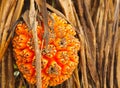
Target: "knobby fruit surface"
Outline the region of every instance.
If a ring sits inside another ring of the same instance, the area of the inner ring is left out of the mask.
[[[47,47],[45,46],[42,47],[42,56],[41,61],[42,69],[41,74],[42,72],[42,88],[47,88],[47,86],[55,86],[62,83],[63,82],[69,78],[78,64],[78,59],[79,59],[78,55],[78,51],[80,48],[80,44],[79,40],[75,37],[76,33],[73,27],[64,19],[54,13],[51,13],[50,16],[51,16],[48,21],[49,29],[49,42]],[[24,77],[29,83],[34,84],[36,83],[36,79],[35,62],[35,58],[34,45],[33,38],[31,30],[29,30],[27,26],[24,22],[19,22],[16,27],[15,34],[12,41],[13,46],[13,50],[16,61],[18,68],[23,75]],[[38,25],[37,27],[38,39],[39,47],[41,50],[42,38],[42,37],[44,33],[44,28],[42,25]]]

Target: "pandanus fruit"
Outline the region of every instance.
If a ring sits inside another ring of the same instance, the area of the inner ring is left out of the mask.
[[[75,68],[77,67],[79,58],[78,53],[78,52],[80,48],[80,44],[79,40],[75,37],[76,33],[75,30],[66,20],[59,16],[54,13],[52,13],[50,14],[51,18],[50,17],[48,21],[49,29],[49,40],[47,48],[45,45],[42,47],[42,51],[41,56],[42,54],[41,61],[41,65],[42,72],[41,70],[42,76],[42,88],[47,88],[47,86],[55,86],[62,83],[63,82],[69,78],[72,74]],[[13,43],[13,49],[14,55],[18,68],[23,75],[24,77],[29,83],[34,84],[36,83],[36,75],[35,64],[35,60],[34,43],[32,33],[30,29],[29,30],[25,22],[21,22],[19,23],[18,23],[15,30],[15,34],[13,38],[12,45]],[[38,25],[37,27],[38,39],[39,47],[41,50],[42,41],[44,32],[44,28],[43,25]]]

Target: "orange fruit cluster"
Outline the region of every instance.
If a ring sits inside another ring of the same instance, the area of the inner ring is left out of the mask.
[[[62,83],[63,82],[69,78],[78,64],[78,59],[79,59],[78,55],[78,51],[80,48],[80,44],[79,40],[75,37],[76,33],[73,27],[64,19],[54,13],[52,13],[50,14],[51,18],[49,18],[48,22],[49,28],[50,26],[49,33],[49,42],[47,48],[45,47],[47,46],[43,46],[42,51],[42,56],[41,61],[42,69],[41,74],[42,72],[42,88],[47,88],[47,86],[55,86]],[[15,32],[15,36],[13,38],[13,42],[12,40],[14,54],[18,68],[23,75],[24,77],[29,83],[34,84],[36,83],[36,79],[35,62],[35,58],[34,45],[33,38],[31,30],[28,29],[27,25],[23,22],[17,24]],[[38,24],[37,28],[39,47],[41,48],[42,37],[44,32],[44,27],[39,25]]]

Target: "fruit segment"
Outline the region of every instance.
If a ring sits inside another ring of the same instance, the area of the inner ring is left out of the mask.
[[[80,44],[79,40],[75,37],[76,33],[74,28],[65,20],[59,16],[54,13],[52,13],[50,14],[51,18],[49,18],[48,24],[50,29],[49,30],[49,41],[48,46],[46,46],[44,45],[42,49],[41,65],[42,71],[41,70],[42,76],[42,88],[46,88],[49,86],[55,86],[62,83],[63,82],[69,78],[72,74],[75,68],[77,67],[79,58],[78,56],[78,52],[80,48]],[[24,77],[29,83],[34,84],[36,83],[36,78],[35,63],[35,59],[34,44],[31,30],[30,30],[24,22],[19,22],[21,23],[17,24],[15,32],[15,35],[12,42],[13,46],[14,55],[18,68],[23,75]],[[42,25],[38,25],[37,29],[38,37],[39,49],[41,49],[41,47],[42,37],[44,32],[44,28]],[[52,18],[54,19],[51,19]]]

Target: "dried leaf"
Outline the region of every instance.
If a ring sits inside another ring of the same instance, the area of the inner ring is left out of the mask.
[[[10,26],[11,28],[16,21],[17,21],[20,16],[22,9],[24,0],[22,0],[18,1],[17,5],[16,6],[16,1],[15,0],[11,0],[9,3],[9,0],[6,4],[5,10],[6,9],[8,9],[4,11],[2,15],[5,15],[2,19],[3,22],[1,24],[0,28],[1,28],[0,32],[0,36],[2,39],[0,41],[1,41],[0,44],[0,54],[1,52],[0,57],[0,61],[2,57],[7,49],[8,46],[10,41],[7,40],[8,37],[8,40],[10,36],[11,37],[8,33],[8,28],[10,33],[11,29]],[[11,5],[11,9],[10,8]],[[8,18],[7,16],[8,14]],[[11,1],[11,4],[10,3]],[[4,35],[1,35],[2,34]]]
[[[30,20],[28,16],[29,15],[29,11],[27,9],[22,16],[23,20],[24,20],[28,27],[28,29],[32,29],[30,25]]]
[[[117,46],[119,48],[116,49],[117,59],[117,65],[116,70],[117,68],[116,74],[118,75],[116,75],[118,86],[118,88],[120,88],[120,26],[119,28],[119,40]]]
[[[73,5],[72,0],[59,0],[60,3],[64,11],[64,13],[67,19],[68,19],[75,27],[76,23],[73,10]]]
[[[37,32],[37,28],[38,22],[36,20],[37,12],[36,14],[35,7],[34,0],[30,0],[30,9],[29,13],[30,25],[32,29],[33,38],[35,47],[34,46],[35,50],[35,54],[36,58],[35,56],[36,62],[35,60],[36,73],[36,77],[37,83],[36,84],[37,88],[42,88],[42,81],[41,76],[42,78],[41,73],[41,50],[39,50],[38,39]]]
[[[2,34],[1,36],[0,34],[1,38],[0,42],[1,40],[0,45],[0,54],[1,52],[0,57],[0,62],[1,60],[1,59],[5,52],[7,48],[8,47],[4,47],[6,43],[8,35],[8,31],[10,28],[10,26],[12,18],[14,11],[16,3],[14,2],[10,4],[13,4],[13,8],[12,6],[11,9],[9,13],[8,12],[8,16],[5,21],[5,18],[3,24],[2,22],[0,27],[1,29],[0,33]],[[5,13],[3,15],[7,13],[5,11]],[[7,9],[9,9],[8,7]],[[7,16],[7,15],[6,14],[6,16]]]
[[[44,28],[44,32],[43,39],[45,39],[45,44],[47,47],[49,40],[49,34],[48,27],[49,29],[48,24],[48,14],[46,4],[46,0],[36,0],[37,5],[38,3],[38,8],[42,15],[43,19],[42,20],[44,24],[43,23]],[[39,9],[39,7],[40,7],[40,8]]]
[[[18,0],[15,11],[14,10],[14,14],[11,22],[11,26],[18,20],[21,14],[24,3],[24,0]]]

